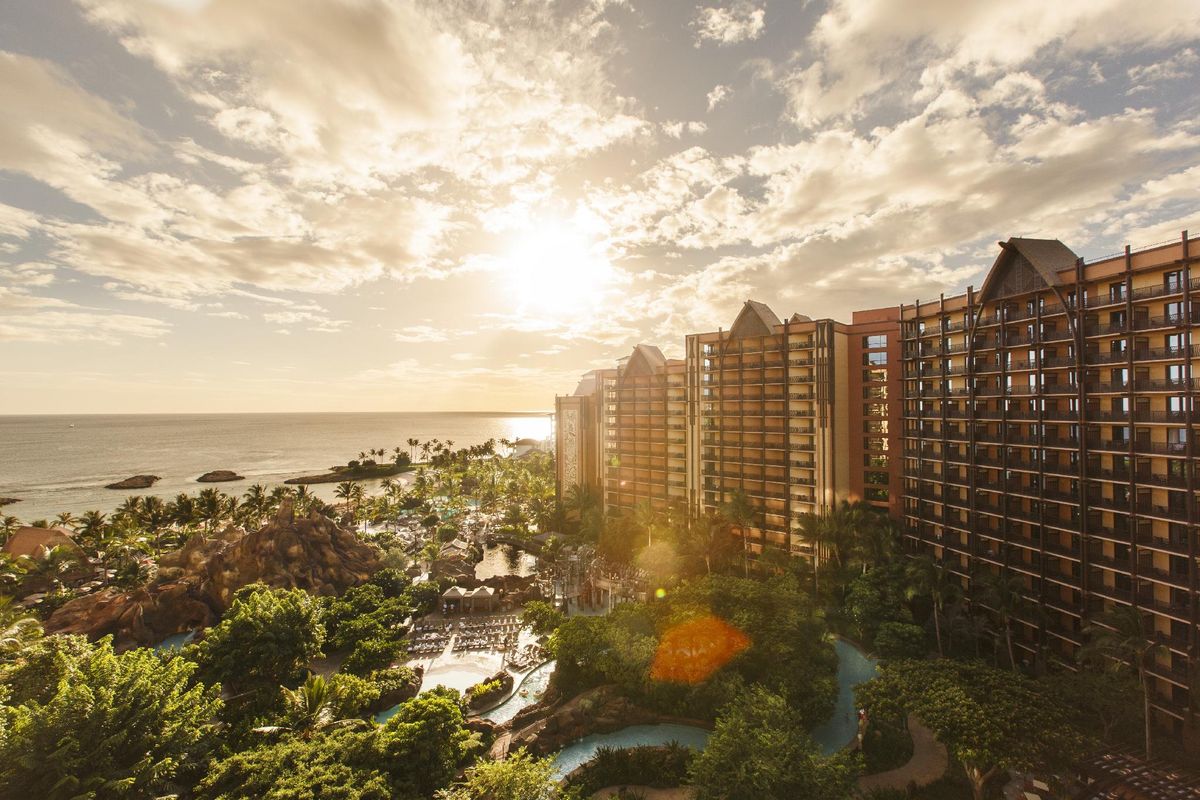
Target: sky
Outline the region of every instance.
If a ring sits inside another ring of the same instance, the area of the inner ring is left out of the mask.
[[[580,374],[626,355],[641,341],[680,356],[685,333],[728,326],[747,297],[767,302],[777,312],[848,320],[853,309],[887,306],[978,285],[1008,236],[1058,237],[1087,259],[1200,231],[1200,4],[1193,0],[923,0],[736,0],[725,4],[637,0],[2,0],[0,21],[0,413],[541,410],[572,390]]]

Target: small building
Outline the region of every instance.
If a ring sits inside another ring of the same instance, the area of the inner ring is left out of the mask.
[[[68,550],[74,555],[82,559],[85,555],[83,550],[74,540],[70,531],[62,528],[48,528],[25,526],[16,530],[4,544],[0,551],[17,558],[21,557],[40,558],[53,547],[62,547]]]

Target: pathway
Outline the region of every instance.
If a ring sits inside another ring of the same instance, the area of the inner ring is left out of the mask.
[[[913,742],[913,755],[907,763],[900,767],[889,771],[861,777],[858,782],[859,789],[863,792],[878,789],[894,789],[904,791],[912,782],[921,788],[941,778],[949,768],[949,759],[946,749],[916,717],[909,715],[907,726]]]

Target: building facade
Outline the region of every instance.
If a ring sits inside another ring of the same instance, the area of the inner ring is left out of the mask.
[[[1013,613],[1018,660],[1055,659],[1073,666],[1086,623],[1113,606],[1133,606],[1143,613],[1166,650],[1151,668],[1156,708],[1181,728],[1187,716],[1189,665],[1199,655],[1197,571],[1200,543],[1197,532],[1195,414],[1197,349],[1191,332],[1200,321],[1194,302],[1200,283],[1190,272],[1196,241],[1181,241],[1085,263],[1058,240],[1009,239],[979,290],[902,308],[904,477],[903,515],[912,548],[931,553],[967,586],[990,573],[1015,583],[1023,597]]]
[[[795,315],[782,321],[765,305],[748,300],[730,328],[686,336],[683,360],[667,360],[657,348],[640,346],[615,369],[590,373],[575,396],[557,399],[560,485],[592,481],[609,509],[629,510],[645,499],[658,508],[681,503],[693,517],[718,510],[735,492],[744,491],[757,513],[743,540],[755,555],[771,548],[805,557],[812,548],[799,533],[802,514],[823,512],[842,500],[865,500],[901,521],[909,552],[931,554],[968,588],[992,575],[1018,594],[1011,609],[1016,659],[1031,664],[1052,660],[1073,668],[1086,626],[1117,605],[1139,609],[1163,648],[1152,667],[1154,707],[1179,730],[1192,718],[1190,689],[1200,652],[1200,521],[1196,397],[1200,389],[1200,348],[1192,334],[1200,322],[1200,277],[1191,273],[1200,239],[1178,241],[1085,262],[1059,240],[1008,239],[979,289],[897,308],[856,312],[849,324]],[[565,470],[566,457],[588,468]]]
[[[763,303],[748,300],[730,328],[686,336],[683,359],[666,359],[658,348],[641,344],[614,369],[587,374],[574,395],[556,398],[560,491],[574,484],[596,485],[607,509],[629,511],[645,501],[659,511],[675,505],[694,517],[716,512],[739,491],[747,496],[757,515],[740,540],[755,556],[770,548],[797,555],[811,555],[811,545],[797,533],[803,513],[822,513],[840,501],[864,499],[886,510],[900,506],[899,431],[888,418],[890,404],[899,403],[899,308],[859,313],[851,324],[794,315],[783,322]],[[597,469],[580,470],[586,452],[604,454]]]

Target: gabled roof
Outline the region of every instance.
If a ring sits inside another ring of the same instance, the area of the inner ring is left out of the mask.
[[[640,344],[635,347],[624,368],[623,376],[654,374],[661,371],[666,366],[666,358],[658,347],[644,344]]]
[[[1054,288],[1064,285],[1058,272],[1073,268],[1079,257],[1058,239],[1032,239],[1015,237],[1000,243],[1001,252],[984,282],[980,294],[981,301],[1004,297],[1049,287]]]
[[[47,528],[28,526],[17,529],[0,550],[15,557],[37,557],[56,546],[61,546],[77,554],[82,554],[82,550],[74,540],[70,531],[59,527]]]
[[[782,324],[779,318],[766,304],[748,299],[730,329],[730,338],[734,339],[747,337],[771,335],[775,332],[775,327]]]
[[[797,313],[794,313],[788,321],[792,323],[809,322],[812,321],[811,317]]]

